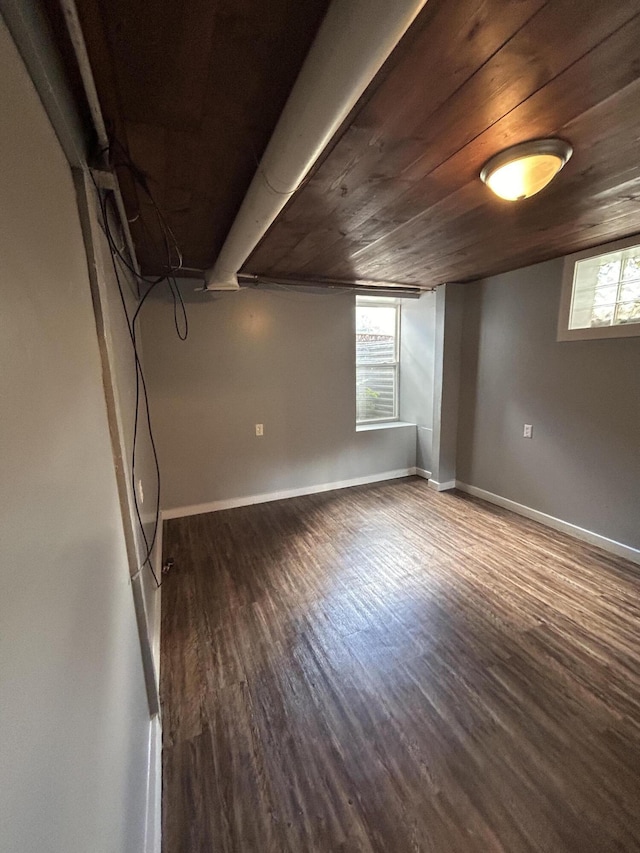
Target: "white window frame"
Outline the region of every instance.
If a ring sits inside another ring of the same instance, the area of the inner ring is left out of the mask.
[[[557,335],[557,341],[588,340],[640,336],[640,322],[629,323],[617,325],[574,329],[569,328],[573,296],[575,272],[577,262],[640,245],[640,234],[630,238],[606,244],[567,256],[564,263],[562,287]]]
[[[391,362],[381,362],[375,365],[369,364],[358,365],[357,358],[355,363],[357,383],[357,367],[394,367],[395,376],[394,389],[394,417],[385,418],[357,419],[357,399],[356,403],[356,427],[379,424],[393,423],[399,421],[400,379],[400,363],[401,301],[392,297],[358,297],[356,299],[356,310],[358,306],[381,307],[395,307],[395,360]],[[356,326],[354,317],[354,335],[357,334]]]

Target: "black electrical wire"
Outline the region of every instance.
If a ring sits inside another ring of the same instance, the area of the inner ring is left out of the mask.
[[[122,254],[111,239],[111,246],[132,274],[145,283],[154,285],[166,279],[168,282],[173,301],[174,323],[176,333],[181,340],[186,340],[188,336],[188,318],[183,298],[173,274],[181,268],[183,259],[175,235],[169,226],[148,185],[147,177],[133,161],[124,147],[119,141],[114,140],[112,144],[100,153],[111,153],[111,146],[116,147],[125,159],[121,162],[114,162],[114,168],[125,167],[129,169],[137,183],[141,186],[153,206],[163,236],[166,255],[167,271],[166,275],[157,279],[150,279],[139,275]],[[170,236],[179,263],[176,267],[172,262],[172,251],[168,241]],[[178,319],[178,303],[182,314],[182,324]]]
[[[136,182],[143,190],[148,197],[154,209],[163,237],[166,260],[167,274],[156,279],[148,279],[138,274],[118,249],[110,234],[108,234],[111,247],[130,272],[153,288],[166,279],[172,296],[175,331],[180,340],[186,340],[188,336],[188,318],[183,298],[174,276],[182,265],[182,254],[179,248],[175,235],[166,220],[149,187],[147,177],[131,158],[128,152],[118,140],[114,139],[101,153],[108,153],[111,159],[112,148],[116,148],[124,159],[120,162],[113,162],[114,169],[124,165],[130,170]],[[146,292],[131,322],[133,328],[139,311],[150,291]],[[170,238],[179,264],[174,265],[172,261],[172,252],[170,244]],[[178,318],[178,303],[182,314],[182,323]]]
[[[171,275],[182,267],[183,258],[175,235],[166,220],[149,187],[148,177],[134,162],[126,149],[119,140],[114,138],[108,147],[102,150],[101,154],[107,153],[115,170],[122,167],[129,169],[135,181],[142,189],[153,206],[164,239],[167,256],[167,274]],[[168,246],[170,236],[178,263],[174,266],[171,260],[171,250]],[[113,149],[117,149],[123,159],[116,161],[112,159]],[[144,225],[144,218],[141,223]]]
[[[111,253],[117,255],[117,256],[129,272],[140,282],[150,285],[154,285],[163,281],[168,277],[165,275],[154,278],[148,278],[138,273],[132,265],[122,253],[120,249],[116,245],[110,233],[105,228],[110,246]]]
[[[112,265],[118,288],[123,311],[133,348],[136,374],[134,428],[132,443],[131,468],[131,487],[136,515],[146,552],[139,568],[140,571],[148,564],[157,587],[161,585],[151,559],[151,555],[156,542],[159,523],[161,478],[158,458],[151,423],[146,382],[139,355],[134,327],[130,320],[116,259],[117,255],[111,252]],[[141,386],[142,388],[150,442],[152,449],[156,475],[156,503],[153,535],[150,544],[147,537],[141,515],[136,487],[136,458],[138,442],[138,433]],[[103,200],[99,197],[105,231],[111,244],[112,241],[107,208]],[[156,285],[154,284],[148,289],[143,298],[144,300]]]
[[[90,172],[96,190],[101,211],[104,231],[109,244],[111,258],[121,303],[133,349],[136,375],[134,427],[131,460],[131,486],[136,515],[146,550],[145,556],[139,568],[140,572],[148,564],[157,587],[161,586],[151,558],[157,538],[160,519],[160,503],[161,477],[158,456],[152,426],[147,387],[143,369],[138,350],[135,323],[146,300],[158,285],[166,281],[172,294],[175,330],[180,340],[186,340],[188,335],[188,318],[183,298],[173,275],[179,268],[172,265],[169,235],[173,239],[180,266],[182,258],[173,234],[148,188],[144,176],[139,181],[153,203],[163,235],[167,257],[168,274],[152,279],[139,275],[116,245],[110,228],[108,208],[93,177]],[[136,458],[139,430],[139,417],[141,390],[145,408],[147,428],[156,472],[156,503],[153,535],[149,543],[142,520],[136,488]],[[126,269],[138,279],[149,285],[139,302],[132,317],[129,316],[116,258],[120,261]],[[182,331],[178,319],[178,303],[182,312]],[[132,171],[137,178],[137,167],[133,166]]]
[[[169,282],[173,299],[174,325],[178,338],[183,341],[187,339],[189,331],[188,317],[184,301],[182,295],[175,279],[170,276]],[[183,331],[181,333],[180,325],[178,319],[178,303],[180,304],[182,316],[182,327]]]

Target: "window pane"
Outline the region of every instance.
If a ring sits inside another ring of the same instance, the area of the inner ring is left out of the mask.
[[[592,313],[590,327],[608,326],[612,324],[615,309],[615,305],[604,306],[594,307]]]
[[[618,287],[617,284],[596,288],[594,295],[594,304],[595,306],[615,304],[616,300]]]
[[[624,284],[621,288],[620,297],[620,301],[623,302],[640,300],[640,281]]]
[[[362,421],[386,419],[392,419],[396,417],[395,403],[396,395],[396,382],[397,370],[395,366],[373,366],[369,367],[356,367],[356,389],[357,421]]]
[[[620,275],[621,259],[610,256],[604,256],[600,262],[597,277],[597,286],[600,286],[611,283],[617,283]]]
[[[575,265],[569,325],[569,329],[592,328],[639,322],[636,304],[640,301],[640,246],[595,256],[578,261]]]
[[[623,324],[640,322],[640,299],[633,302],[622,303],[617,305],[615,320],[616,324]]]
[[[396,361],[396,306],[382,306],[356,305],[356,364],[372,364]]]
[[[624,267],[622,277],[622,281],[631,281],[640,279],[640,252],[637,255],[627,258],[624,263]]]

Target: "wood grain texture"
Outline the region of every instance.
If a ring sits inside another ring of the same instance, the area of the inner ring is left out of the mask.
[[[430,0],[323,155],[311,177],[293,197],[241,271],[282,279],[400,282],[429,287],[448,281],[465,281],[510,270],[640,232],[640,160],[636,155],[640,130],[640,0]],[[78,5],[103,111],[111,131],[143,171],[183,251],[185,267],[200,270],[212,265],[235,216],[324,13],[329,0],[275,0],[264,7],[254,0],[196,0],[185,5],[175,0],[79,0]],[[515,143],[542,136],[561,136],[572,142],[576,154],[556,180],[539,195],[517,204],[497,200],[478,178],[482,166],[493,154]],[[138,255],[145,273],[162,273],[166,255],[155,211],[126,168],[118,169]],[[44,0],[74,82],[78,75],[59,25],[58,0]]]
[[[148,177],[149,184],[183,250],[185,266],[203,269],[212,264],[233,220],[328,4],[328,0],[272,0],[267,4],[249,0],[80,0],[77,4],[102,108],[109,129]],[[143,192],[137,190],[127,169],[119,169],[125,203],[132,222],[132,230],[143,271],[153,274],[163,272],[165,253],[154,210]],[[51,8],[58,0],[44,0]]]
[[[640,652],[637,641],[640,612],[640,580],[632,564],[460,493],[434,494],[422,479],[413,478],[166,522],[164,555],[176,558],[176,569],[164,582],[162,609],[162,699],[164,715],[164,853],[228,851],[427,853],[629,853],[640,850]]]
[[[510,2],[503,0],[430,0],[404,43],[389,61],[383,80],[372,87],[370,96],[309,181],[290,202],[246,264],[246,272],[271,275],[323,276],[432,285],[481,277],[564,254],[639,231],[640,162],[633,152],[640,130],[637,84],[640,73],[640,5],[637,0],[615,0],[606,4],[585,0]],[[481,167],[491,156],[512,144],[548,135],[565,137],[575,146],[575,157],[546,192],[517,205],[499,200],[478,180]]]

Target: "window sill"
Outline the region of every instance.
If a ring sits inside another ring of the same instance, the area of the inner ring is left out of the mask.
[[[405,427],[415,427],[416,425],[412,423],[401,421],[393,421],[389,422],[376,422],[368,424],[364,424],[356,425],[356,432],[364,432],[377,430],[398,428]]]
[[[560,326],[558,330],[557,338],[558,342],[597,340],[617,339],[640,336],[640,323],[628,323],[618,325],[582,328],[570,329]]]

